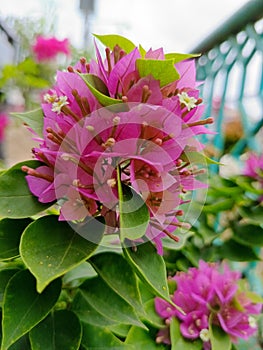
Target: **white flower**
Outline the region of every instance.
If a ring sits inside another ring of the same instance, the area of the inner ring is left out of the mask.
[[[256,327],[257,329],[257,324],[256,320],[253,316],[249,316],[248,319],[249,325],[250,327],[255,329]]]
[[[52,109],[50,109],[54,112],[56,112],[60,113],[63,106],[67,105],[70,103],[67,100],[67,96],[60,96],[56,101],[52,103]]]
[[[210,340],[210,337],[209,330],[204,328],[204,329],[201,330],[199,334],[200,337],[203,342],[206,342]]]
[[[188,111],[189,111],[195,107],[196,107],[196,105],[197,99],[195,97],[191,97],[186,93],[188,92],[181,92],[183,93],[178,93],[177,95],[179,98],[180,103],[186,106]]]
[[[52,94],[46,93],[43,98],[44,98],[44,101],[48,103],[53,103],[58,100],[58,97],[55,93],[51,95]]]

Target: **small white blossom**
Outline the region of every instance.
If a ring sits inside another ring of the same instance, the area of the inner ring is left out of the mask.
[[[58,100],[58,97],[55,93],[51,95],[52,94],[46,93],[43,98],[45,102],[49,103],[53,103]]]
[[[56,101],[52,103],[52,109],[50,109],[54,112],[58,112],[59,113],[61,112],[61,108],[64,106],[69,104],[69,102],[67,100],[67,96],[60,96]]]
[[[200,338],[203,342],[206,342],[210,340],[210,337],[209,330],[204,328],[204,329],[201,330],[199,334]]]
[[[186,106],[188,111],[189,111],[195,107],[196,107],[196,105],[197,99],[195,97],[191,97],[186,93],[188,92],[181,92],[183,93],[178,93],[178,95],[180,103]]]
[[[249,324],[250,327],[255,329],[256,327],[257,329],[257,324],[256,320],[253,316],[249,316],[248,320]]]

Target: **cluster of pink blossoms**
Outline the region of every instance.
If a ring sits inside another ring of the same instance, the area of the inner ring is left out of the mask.
[[[191,59],[175,63],[174,68],[181,74],[178,79],[161,86],[160,81],[150,74],[141,76],[137,64],[137,59],[152,60],[165,60],[163,49],[149,50],[143,58],[138,47],[127,53],[116,45],[112,51],[106,47],[104,60],[96,47],[97,59],[88,63],[84,57],[73,67],[69,66],[68,71],[58,71],[55,85],[44,97],[42,108],[44,115],[44,136],[39,148],[33,149],[34,157],[44,163],[35,170],[24,166],[23,171],[27,172],[27,180],[31,191],[41,202],[46,203],[60,200],[60,220],[83,220],[87,217],[103,217],[105,221],[105,233],[115,233],[119,231],[118,194],[118,178],[122,184],[133,188],[147,205],[150,219],[145,235],[156,243],[158,253],[162,254],[161,237],[168,236],[176,241],[175,228],[183,226],[188,227],[187,223],[180,222],[177,217],[182,215],[182,211],[178,208],[182,202],[182,193],[206,186],[195,178],[200,171],[190,165],[186,157],[188,151],[199,151],[203,148],[196,140],[196,135],[209,132],[205,126],[212,122],[212,118],[201,119],[204,110],[195,78],[195,62]]]
[[[222,265],[200,261],[198,268],[191,268],[186,272],[178,272],[172,279],[176,281],[177,287],[172,297],[172,301],[186,313],[183,314],[164,300],[159,298],[155,298],[155,307],[158,314],[165,319],[167,327],[159,331],[157,338],[157,342],[170,343],[169,325],[173,316],[180,320],[180,330],[183,336],[188,339],[193,340],[200,338],[204,341],[204,349],[209,350],[211,347],[209,339],[209,319],[212,324],[219,326],[228,334],[234,343],[239,339],[247,339],[257,331],[257,326],[256,319],[252,316],[260,313],[262,306],[260,303],[253,303],[248,297],[246,293],[239,290],[238,283],[241,277],[239,272],[231,271],[226,264]]]
[[[54,59],[60,53],[64,53],[62,54],[69,55],[70,53],[69,43],[68,39],[60,40],[54,37],[47,38],[39,35],[37,37],[32,49],[35,55],[36,55],[37,61],[41,62],[42,61],[49,61]]]

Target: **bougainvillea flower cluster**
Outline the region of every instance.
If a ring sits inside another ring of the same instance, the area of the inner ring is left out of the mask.
[[[162,254],[161,237],[168,236],[176,241],[178,239],[174,232],[177,227],[189,227],[188,223],[180,222],[178,218],[183,215],[179,205],[183,202],[182,194],[206,186],[195,178],[201,171],[189,163],[187,152],[201,152],[202,146],[196,139],[196,135],[208,132],[206,125],[212,122],[212,118],[202,119],[204,107],[199,96],[198,84],[195,79],[195,62],[186,55],[170,54],[166,56],[162,49],[145,51],[135,46],[129,50],[116,45],[111,49],[106,47],[104,60],[95,44],[97,58],[88,63],[84,57],[73,67],[68,67],[68,71],[58,71],[55,85],[44,97],[42,108],[44,116],[43,138],[39,147],[33,150],[35,158],[43,163],[38,169],[31,169],[24,165],[23,170],[28,173],[27,178],[30,189],[40,202],[47,203],[59,200],[60,206],[60,220],[81,221],[88,217],[103,217],[105,221],[105,232],[116,233],[120,230],[120,187],[123,192],[133,190],[143,201],[149,214],[149,220],[144,236],[155,241],[159,253]]]
[[[55,59],[58,54],[62,53],[66,55],[70,55],[70,50],[69,43],[68,39],[60,40],[54,37],[44,37],[40,35],[38,35],[32,49],[36,57],[37,61],[41,62],[42,61],[49,61]]]
[[[155,298],[155,305],[157,313],[164,319],[167,327],[159,331],[156,341],[170,344],[169,325],[173,317],[180,319],[180,330],[184,338],[192,340],[200,338],[204,341],[204,349],[210,349],[210,325],[216,325],[221,327],[223,331],[229,335],[233,343],[240,339],[247,339],[257,331],[257,324],[255,316],[260,313],[262,307],[262,303],[253,303],[248,296],[247,292],[240,290],[239,285],[241,274],[235,271],[231,271],[226,264],[208,263],[200,260],[198,268],[191,268],[186,272],[179,272],[172,278],[176,283],[176,289],[172,297],[172,301],[184,311],[184,314],[164,300],[159,298]]]

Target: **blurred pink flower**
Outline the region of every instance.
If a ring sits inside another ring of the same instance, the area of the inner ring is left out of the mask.
[[[0,142],[2,142],[3,141],[5,136],[5,132],[6,128],[9,123],[9,119],[7,115],[2,113],[0,113]]]
[[[263,154],[258,154],[251,152],[250,152],[247,159],[245,163],[245,166],[243,171],[243,175],[250,177],[251,179],[255,181],[258,185],[257,189],[263,190]],[[258,199],[261,203],[263,200],[263,195],[260,195]]]
[[[248,158],[245,163],[245,167],[243,171],[243,174],[254,179],[263,183],[263,155],[258,155],[254,153],[250,152]]]
[[[60,53],[64,53],[65,55],[69,55],[70,53],[69,43],[68,39],[60,40],[54,37],[47,38],[40,35],[38,35],[32,49],[36,57],[37,61],[41,62],[42,61],[49,61],[54,59]]]
[[[209,318],[212,318],[212,324],[219,326],[228,334],[234,343],[240,338],[247,339],[257,331],[257,325],[255,320],[252,315],[256,315],[260,313],[262,307],[262,303],[254,303],[250,300],[245,292],[239,290],[238,283],[241,277],[240,273],[235,271],[231,271],[226,264],[209,263],[200,260],[198,268],[191,268],[186,272],[178,272],[173,278],[176,282],[177,287],[172,297],[172,301],[186,313],[183,314],[164,300],[159,298],[155,298],[155,305],[156,311],[161,317],[165,319],[165,323],[169,325],[171,318],[176,316],[180,321],[180,329],[182,334],[185,338],[192,339],[202,338],[202,334],[203,330],[209,330]],[[163,330],[157,336],[159,341],[164,334]],[[170,339],[163,339],[163,343],[167,343]],[[206,343],[206,349],[210,348]]]

